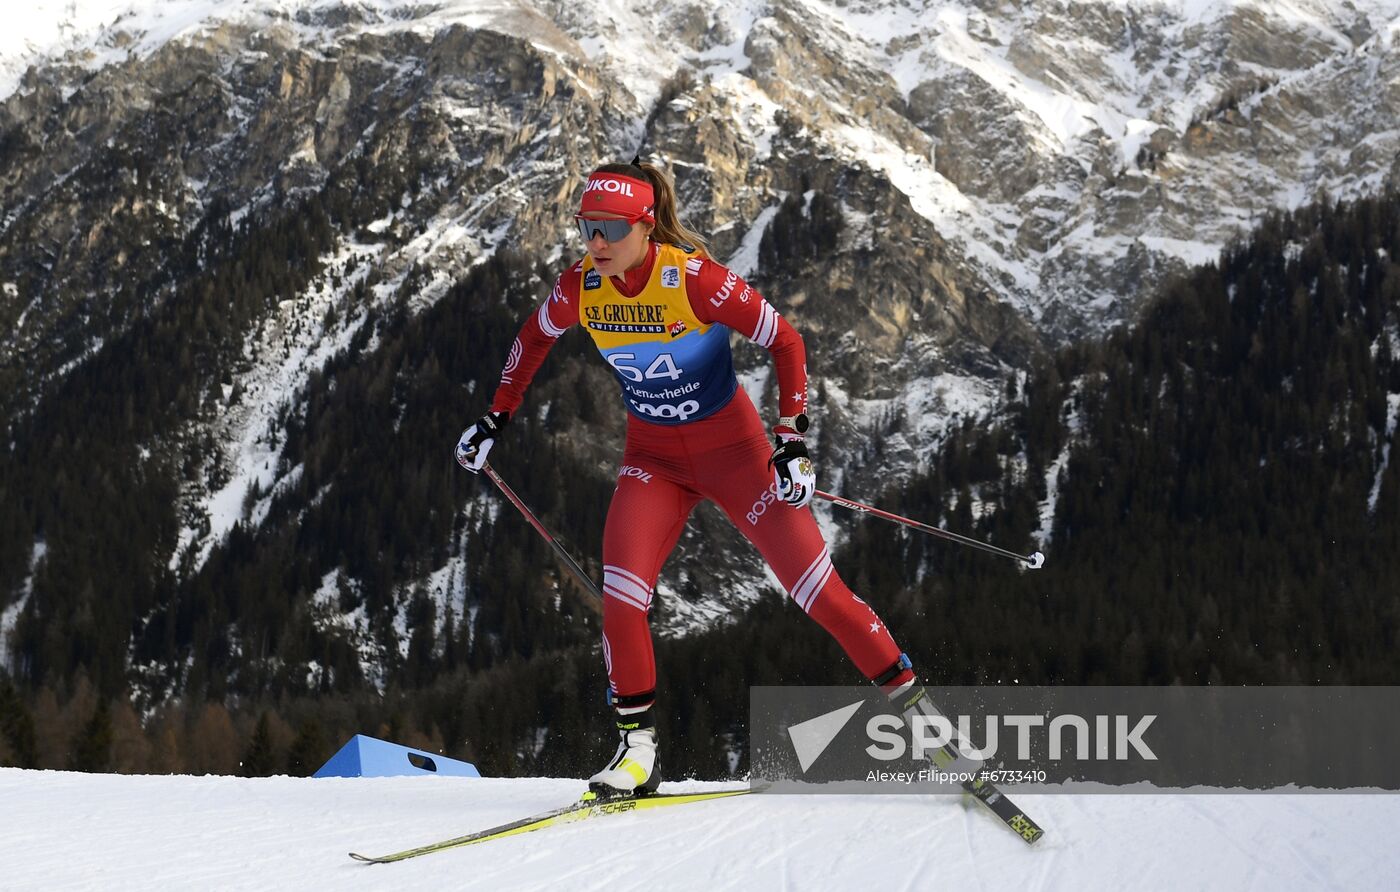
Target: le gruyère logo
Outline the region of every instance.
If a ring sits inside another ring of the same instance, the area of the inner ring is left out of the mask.
[[[620,333],[639,333],[660,334],[666,332],[665,317],[666,305],[604,303],[600,306],[589,306],[586,312],[587,324],[590,329],[597,331]]]

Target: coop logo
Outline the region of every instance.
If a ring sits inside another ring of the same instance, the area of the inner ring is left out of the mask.
[[[725,281],[720,289],[710,301],[714,307],[720,307],[731,295],[738,282],[738,277],[734,272],[730,271],[727,275]]]
[[[585,189],[585,194],[593,192],[605,192],[634,198],[634,191],[630,182],[607,178],[594,178],[587,182]]]
[[[601,287],[602,281],[600,273],[596,270],[590,270],[585,274],[584,281],[584,290],[596,290]]]
[[[778,485],[776,480],[765,489],[746,514],[746,518],[750,524],[756,526],[759,520],[778,499]]]
[[[694,399],[675,404],[653,405],[632,400],[628,400],[638,414],[660,419],[670,420],[674,419],[683,422],[699,412],[700,404]]]
[[[644,483],[650,483],[653,478],[652,474],[639,467],[628,465],[622,465],[619,470],[618,479],[635,478]]]
[[[663,287],[672,289],[680,287],[680,277],[679,268],[675,266],[663,266],[661,273],[661,283]]]

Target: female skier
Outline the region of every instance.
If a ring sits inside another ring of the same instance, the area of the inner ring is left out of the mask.
[[[808,429],[805,351],[800,335],[743,278],[707,256],[703,239],[680,224],[673,182],[662,170],[637,158],[630,164],[604,164],[587,178],[576,219],[587,255],[560,274],[549,297],[527,318],[511,348],[489,412],[460,435],[455,457],[464,468],[477,473],[554,342],[572,326],[581,323],[616,374],[629,415],[625,449],[604,530],[603,649],[621,741],[613,760],[590,779],[593,791],[607,796],[652,793],[660,782],[654,717],[655,665],[648,615],[657,578],[693,507],[702,499],[714,501],[757,548],[798,605],[833,635],[861,672],[892,695],[912,687],[913,671],[881,620],[837,575],[809,505],[815,490],[815,473],[803,440]],[[779,380],[779,405],[772,449],[757,411],[737,381],[729,349],[733,330],[771,351]]]

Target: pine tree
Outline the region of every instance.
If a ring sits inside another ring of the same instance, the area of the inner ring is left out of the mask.
[[[22,768],[38,768],[38,750],[34,719],[20,697],[19,693],[7,676],[0,674],[0,733],[7,747],[7,757],[4,764]]]
[[[91,717],[83,726],[70,745],[69,770],[97,773],[108,771],[110,765],[113,736],[109,709],[106,700],[99,700]]]
[[[296,736],[288,751],[286,765],[286,774],[297,777],[309,777],[322,766],[329,756],[325,735],[321,725],[315,718],[304,720],[300,725]]]
[[[277,769],[277,759],[272,739],[268,711],[263,711],[239,765],[239,775],[247,777],[271,776]]]

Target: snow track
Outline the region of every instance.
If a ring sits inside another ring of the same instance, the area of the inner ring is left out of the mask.
[[[583,781],[563,779],[326,779],[124,776],[0,769],[0,888],[8,890],[95,889],[434,889],[707,890],[1136,889],[1391,889],[1400,861],[1391,831],[1400,817],[1400,797],[1389,795],[1103,795],[1017,796],[1048,830],[1045,840],[1029,848],[982,811],[954,796],[759,796],[597,819],[386,866],[351,862],[348,851],[388,852],[476,830],[560,805],[579,793]],[[690,782],[666,785],[672,791],[719,786]]]

